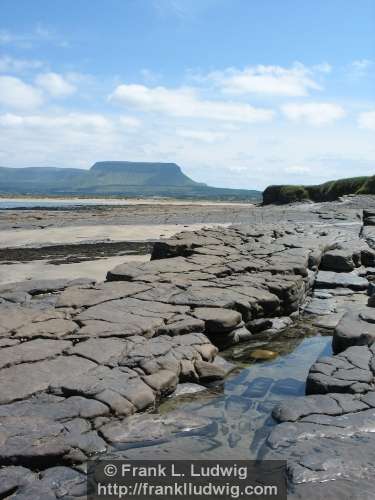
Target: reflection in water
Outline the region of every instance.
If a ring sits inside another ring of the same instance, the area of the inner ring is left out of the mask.
[[[275,422],[271,415],[273,407],[282,400],[304,395],[306,378],[309,368],[319,356],[330,354],[331,337],[314,336],[306,338],[306,331],[299,331],[296,327],[281,335],[276,340],[268,339],[257,340],[233,348],[224,354],[227,359],[237,364],[239,368],[221,387],[191,396],[182,398],[171,398],[160,406],[159,413],[166,413],[173,409],[178,409],[211,419],[217,423],[217,432],[215,436],[197,436],[175,437],[170,442],[126,451],[126,458],[171,459],[242,459],[256,458],[259,450]],[[275,360],[254,362],[249,355],[252,351],[261,345],[280,354]]]

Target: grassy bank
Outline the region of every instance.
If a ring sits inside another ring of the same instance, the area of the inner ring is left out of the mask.
[[[375,176],[367,177],[356,177],[331,181],[318,185],[304,186],[306,185],[275,185],[267,187],[263,194],[263,204],[284,204],[296,202],[307,201],[321,202],[326,201],[333,201],[338,199],[342,196],[352,194],[375,194]]]

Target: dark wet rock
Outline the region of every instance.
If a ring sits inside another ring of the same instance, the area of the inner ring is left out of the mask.
[[[199,384],[191,383],[182,383],[178,384],[175,390],[170,396],[173,397],[177,397],[188,396],[194,394],[195,394],[206,391],[207,389],[206,387]]]
[[[266,377],[258,377],[251,382],[247,387],[242,396],[246,398],[256,398],[264,396],[268,391],[274,382],[273,379]]]
[[[340,287],[349,288],[355,290],[367,290],[369,283],[365,278],[360,277],[354,273],[340,273],[328,271],[319,271],[316,278],[315,285],[318,288],[333,288]]]
[[[352,346],[347,349],[336,356],[320,358],[311,368],[307,379],[306,390],[307,394],[322,393],[363,393],[373,389],[374,377],[370,364],[374,353],[366,346]]]
[[[64,437],[64,427],[59,423],[40,417],[0,417],[0,432],[2,437],[2,441],[0,447],[0,463],[5,464],[15,463],[24,464],[32,463],[36,464],[41,463],[47,464],[53,462],[62,457],[69,451],[69,446]]]
[[[363,307],[355,310],[351,309],[346,312],[338,323],[335,330],[332,343],[334,352],[338,353],[344,350],[348,347],[356,345],[366,345],[373,342],[375,338],[375,323],[368,320],[373,318],[373,309],[367,307]]]
[[[328,396],[322,396],[310,396],[297,398],[291,402],[285,403],[285,402],[279,405],[273,410],[272,414],[275,419],[281,422],[289,421],[293,422],[303,417],[313,414],[335,415],[339,415],[343,413],[343,410],[336,400]]]
[[[270,318],[260,318],[247,322],[246,326],[251,332],[255,334],[271,328],[272,326],[272,319]]]
[[[323,315],[324,316],[319,316],[313,320],[313,325],[319,328],[321,328],[329,330],[335,330],[342,317],[344,313],[345,312],[338,312],[340,313],[335,313]]]
[[[272,334],[273,334],[281,332],[293,324],[293,320],[289,317],[279,317],[281,318],[276,318],[272,319],[272,327],[264,331],[267,333]]]
[[[248,341],[252,336],[252,332],[246,327],[241,324],[239,326],[230,332],[229,332],[224,336],[219,336],[216,334],[211,334],[207,333],[208,339],[209,337],[213,344],[217,346],[221,350],[234,345],[244,342]]]
[[[31,295],[26,292],[20,291],[2,291],[4,292],[0,292],[0,298],[7,302],[15,303],[24,304],[30,301],[32,297],[31,296]]]
[[[325,253],[322,258],[320,268],[324,270],[339,272],[350,272],[355,269],[356,265],[355,260],[356,260],[358,264],[359,256],[357,256],[357,259],[353,259],[353,249],[347,248],[341,249],[331,250]]]
[[[16,491],[21,493],[29,487],[36,479],[36,475],[32,473],[29,469],[21,466],[11,466],[7,467],[2,467],[0,470],[0,496],[3,498],[7,498]]]
[[[152,375],[144,376],[143,381],[161,396],[167,395],[171,393],[176,389],[178,382],[178,376],[175,372],[168,370],[160,370]]]
[[[78,498],[85,497],[87,492],[87,479],[85,474],[71,468],[62,466],[55,466],[57,467],[52,467],[40,473],[41,484],[50,488],[55,494],[57,498]]]
[[[329,315],[336,311],[336,304],[335,300],[331,299],[312,298],[303,309],[305,314],[320,315]]]
[[[71,446],[73,453],[78,450],[88,457],[94,454],[103,453],[107,450],[107,443],[98,435],[96,431],[91,430],[91,424],[85,419],[77,418],[64,423],[65,441]]]
[[[372,498],[371,495],[367,496],[369,476],[369,465],[375,461],[374,448],[374,409],[360,409],[361,402],[353,399],[351,403],[356,406],[354,413],[345,411],[340,415],[333,415],[313,413],[307,416],[301,416],[300,420],[279,424],[271,431],[266,445],[263,449],[262,457],[266,459],[288,459],[289,498],[300,498],[314,492],[313,498],[323,498],[323,491],[320,487],[320,481],[324,483],[324,498],[334,499],[339,498]],[[334,394],[320,398],[343,398]],[[314,496],[318,486],[319,497]]]
[[[359,318],[363,321],[367,322],[368,323],[375,323],[375,310],[373,310],[366,308],[359,313]]]
[[[213,363],[209,363],[205,361],[197,361],[195,364],[195,368],[200,380],[204,383],[221,380],[225,377],[227,373],[224,367]]]
[[[150,415],[146,414],[133,416],[125,420],[118,422],[114,422],[103,426],[100,431],[106,441],[116,447],[123,448],[128,448],[145,444],[151,444],[166,441],[174,437],[185,435],[197,435],[211,431],[215,429],[215,424],[208,419],[179,411],[169,413],[165,416],[159,415]]]

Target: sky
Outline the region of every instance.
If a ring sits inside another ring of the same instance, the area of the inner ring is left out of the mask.
[[[104,0],[0,0],[0,165],[13,167],[48,166],[89,168],[95,161],[112,160],[176,162],[195,180],[219,187],[263,189],[270,184],[294,183],[314,184],[337,178],[375,174],[375,0]]]

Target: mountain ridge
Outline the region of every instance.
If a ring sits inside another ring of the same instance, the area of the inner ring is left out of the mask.
[[[183,172],[180,166],[174,163],[117,161],[99,161],[87,170],[75,168],[47,167],[22,167],[18,168],[0,167],[0,194],[41,195],[79,195],[145,197],[155,196],[160,197],[185,198],[236,199],[257,201],[261,199],[261,192],[256,190],[218,188],[194,181]]]

